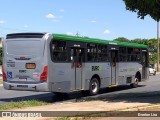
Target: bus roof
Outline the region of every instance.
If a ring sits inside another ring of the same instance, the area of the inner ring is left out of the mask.
[[[105,40],[96,38],[82,37],[76,36],[72,36],[64,34],[53,34],[53,37],[57,40],[62,40],[67,41],[65,40],[72,41],[83,42],[90,43],[105,44],[111,44],[116,45],[129,47],[144,48],[148,48],[147,45],[133,43],[127,42],[122,42],[110,40]]]

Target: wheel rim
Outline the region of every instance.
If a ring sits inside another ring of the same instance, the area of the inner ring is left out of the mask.
[[[138,78],[135,78],[135,84],[138,85]]]
[[[91,87],[93,93],[96,93],[98,89],[98,85],[97,82],[93,81],[95,82],[92,82]]]

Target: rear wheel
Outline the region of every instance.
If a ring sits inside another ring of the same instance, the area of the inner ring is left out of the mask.
[[[90,82],[89,87],[89,93],[90,95],[94,95],[98,94],[99,90],[99,85],[100,87],[99,82],[97,78],[93,78]]]
[[[156,71],[152,74],[155,75],[156,75]]]
[[[137,76],[136,75],[134,83],[131,84],[132,89],[133,88],[137,88],[138,86],[138,82],[139,80]]]

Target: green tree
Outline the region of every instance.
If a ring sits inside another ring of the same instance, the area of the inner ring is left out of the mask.
[[[114,40],[116,41],[125,42],[129,42],[129,40],[127,38],[123,37],[119,37]]]
[[[138,18],[145,19],[143,18],[147,15],[150,15],[154,20],[158,22],[160,19],[160,8],[159,10],[160,6],[160,0],[123,0],[126,6],[126,9],[133,12],[137,12]]]
[[[144,19],[144,17],[148,15],[156,21],[157,21],[157,42],[158,42],[157,45],[158,43],[157,48],[157,71],[159,71],[159,40],[158,40],[159,38],[159,28],[160,12],[160,0],[123,0],[126,6],[126,9],[133,12],[136,12],[138,16],[138,18],[143,19]]]

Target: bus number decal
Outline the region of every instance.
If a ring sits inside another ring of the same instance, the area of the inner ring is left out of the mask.
[[[7,67],[15,67],[15,62],[9,61],[7,63]]]
[[[101,71],[102,69],[102,67],[100,66],[92,66],[91,69],[91,71]]]

